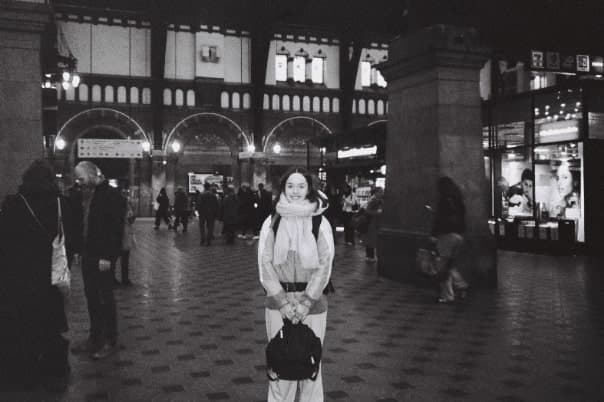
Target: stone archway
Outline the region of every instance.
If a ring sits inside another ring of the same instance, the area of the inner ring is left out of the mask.
[[[307,145],[310,139],[326,134],[331,134],[332,132],[327,125],[316,119],[305,116],[294,116],[281,121],[273,127],[267,136],[263,139],[263,150],[269,157],[270,165],[267,174],[267,180],[275,184],[280,176],[291,166],[301,166],[306,167],[308,163],[311,169],[319,169],[321,162],[321,157],[319,148],[313,145]],[[280,151],[277,155],[273,149],[277,143],[280,147]]]
[[[235,183],[239,183],[240,177],[238,155],[245,145],[250,143],[243,130],[237,123],[225,116],[217,113],[207,112],[202,112],[187,117],[177,123],[167,136],[163,145],[164,153],[167,157],[167,164],[165,186],[169,194],[175,190],[177,186],[187,187],[187,172],[210,173],[217,173],[227,177],[231,177]],[[172,145],[177,140],[182,146],[178,152],[172,151]]]
[[[81,160],[77,155],[77,140],[81,138],[116,139],[124,139],[128,138],[149,141],[146,133],[138,122],[126,114],[117,110],[108,108],[91,108],[78,113],[71,117],[62,125],[57,134],[57,139],[61,138],[66,144],[65,149],[59,150],[56,146],[57,140],[53,150],[53,163],[57,172],[62,174],[61,180],[65,187],[73,183],[73,169],[76,163]],[[142,159],[90,159],[100,167],[108,179],[113,179],[119,186],[130,189],[131,201],[136,214],[147,215],[151,213],[150,169],[150,158]]]

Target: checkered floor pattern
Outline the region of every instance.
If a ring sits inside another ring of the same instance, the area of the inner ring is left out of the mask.
[[[363,246],[347,246],[339,241],[333,277],[337,292],[330,297],[323,366],[326,401],[392,402],[399,401],[604,401],[604,263],[585,257],[556,257],[499,251],[499,289],[473,291],[469,301],[453,305],[435,304],[436,290],[397,283],[377,276],[375,263],[365,262]],[[199,234],[193,224],[187,234],[152,230],[152,221],[140,220],[135,224],[137,245],[131,256],[132,288],[116,288],[120,333],[120,352],[98,363],[80,355],[71,355],[72,373],[67,391],[58,395],[41,391],[0,395],[0,400],[89,401],[265,401],[267,385],[264,362],[265,333],[262,290],[257,280],[255,241],[238,239],[233,247],[218,239],[211,247],[199,246]],[[68,307],[72,342],[87,337],[88,320],[80,273],[76,267],[72,294]]]

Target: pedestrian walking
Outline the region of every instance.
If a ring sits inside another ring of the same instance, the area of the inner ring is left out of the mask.
[[[378,244],[378,232],[380,224],[380,219],[383,212],[383,200],[384,190],[378,187],[371,190],[372,194],[365,208],[364,212],[368,220],[367,228],[366,232],[361,234],[361,238],[365,246],[366,256],[366,261],[371,262],[376,262],[376,251]]]
[[[183,233],[187,232],[189,212],[189,199],[182,186],[179,186],[175,192],[174,205],[174,211],[175,219],[173,229],[176,233],[180,224],[182,224],[183,228]]]
[[[169,231],[171,227],[171,220],[169,212],[170,204],[170,200],[166,192],[165,188],[162,188],[159,193],[158,197],[156,199],[157,205],[158,205],[155,217],[155,224],[154,229],[158,230],[160,226],[162,219],[168,226]]]
[[[206,182],[204,185],[204,191],[199,196],[196,207],[199,217],[200,239],[200,245],[205,245],[210,246],[213,239],[214,223],[218,216],[220,211],[219,202],[217,196],[212,192],[210,184]]]
[[[347,184],[345,184],[343,189],[342,198],[342,215],[344,227],[344,231],[345,243],[348,245],[354,245],[355,241],[355,229],[352,224],[352,218],[359,209],[359,203],[357,198],[351,187]]]

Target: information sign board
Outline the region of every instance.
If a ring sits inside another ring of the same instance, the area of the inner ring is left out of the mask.
[[[78,158],[143,158],[143,153],[142,140],[116,139],[78,139]]]

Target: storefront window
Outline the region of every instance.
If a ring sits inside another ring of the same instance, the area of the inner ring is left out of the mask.
[[[532,168],[531,152],[527,147],[522,149],[508,150],[502,153],[501,158],[501,164],[499,173],[496,177],[495,200],[500,200],[500,216],[504,218],[527,217],[532,217],[534,210],[534,174]]]
[[[589,138],[604,139],[604,91],[600,88],[594,88],[589,90],[588,95],[588,107],[589,113],[588,112]]]
[[[580,124],[583,111],[583,107],[581,99],[581,90],[577,89],[564,89],[552,93],[535,96],[534,118],[535,116],[535,143],[548,143],[578,139],[580,132]]]
[[[535,147],[535,198],[537,203],[538,219],[542,221],[558,221],[571,231],[575,240],[584,242],[583,195],[583,143],[572,142],[568,143]]]
[[[503,101],[497,104],[494,109],[492,114],[493,122],[493,133],[496,147],[507,147],[522,146],[530,144],[532,133],[531,99],[529,99]]]

